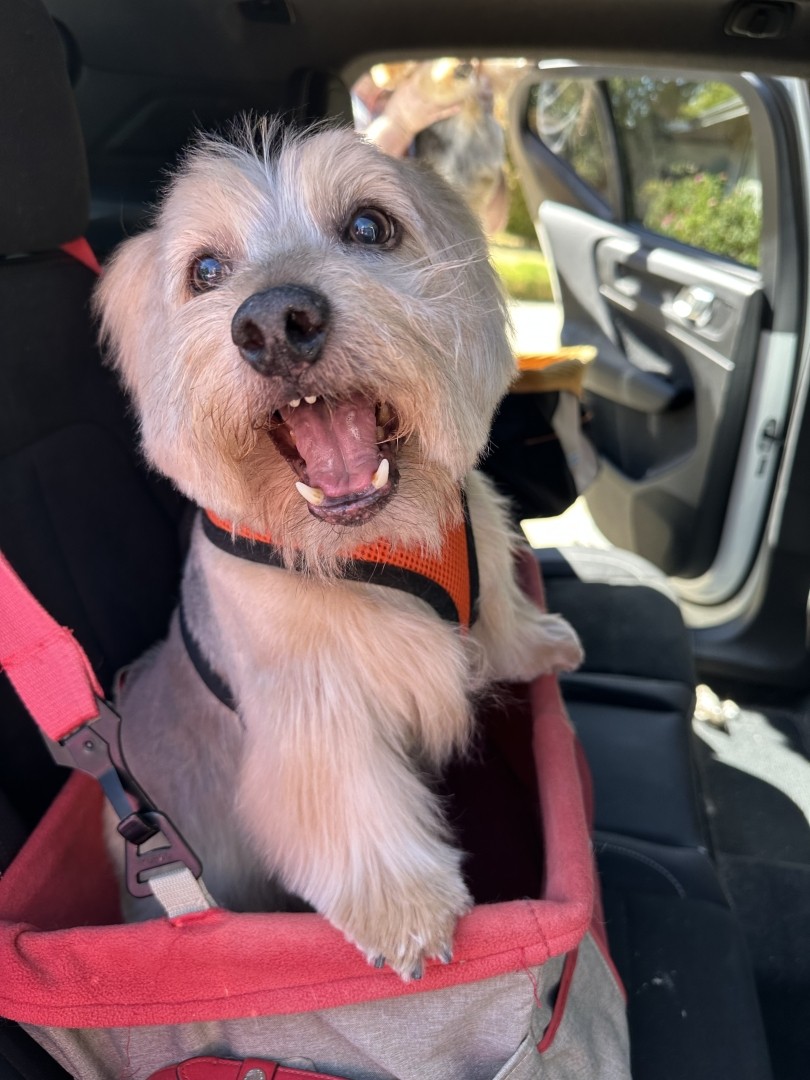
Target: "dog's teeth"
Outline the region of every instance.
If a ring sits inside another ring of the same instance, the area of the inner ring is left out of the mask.
[[[389,462],[387,458],[383,458],[376,472],[372,477],[371,482],[374,489],[379,490],[387,483],[389,476]]]
[[[295,399],[288,402],[289,407],[294,408],[298,407],[300,405],[301,399],[299,398],[300,399]]]
[[[297,480],[295,486],[299,493],[310,505],[317,506],[322,504],[325,497],[324,492],[320,489],[311,487]]]
[[[305,396],[304,401],[308,404],[314,404],[317,399],[317,395],[313,395],[311,396]]]

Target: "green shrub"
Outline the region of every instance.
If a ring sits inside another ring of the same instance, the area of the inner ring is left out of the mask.
[[[507,293],[514,299],[536,301],[549,301],[553,300],[547,264],[541,252],[523,248],[492,247],[491,252],[492,262],[500,275]]]
[[[732,258],[749,266],[758,266],[761,225],[761,214],[757,190],[740,184],[728,191],[726,177],[721,173],[696,172],[672,178],[648,181],[641,190],[642,221],[647,228],[702,249]]]

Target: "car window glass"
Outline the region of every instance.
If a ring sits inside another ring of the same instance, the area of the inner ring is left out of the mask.
[[[761,186],[751,123],[746,105],[733,87],[721,82],[639,77],[609,79],[607,89],[627,180],[627,218],[664,235],[751,266],[758,265],[761,224]]]
[[[539,246],[533,217],[526,204],[506,138],[510,96],[537,64],[525,58],[480,58],[464,56],[379,63],[362,74],[351,87],[355,126],[367,139],[392,156],[412,158],[432,167],[462,196],[479,220],[489,242],[492,262],[502,279],[506,291],[513,300],[551,302],[552,290],[549,270]]]
[[[546,80],[534,87],[529,101],[528,118],[529,127],[544,144],[567,163],[608,206],[612,203],[608,165],[612,157],[606,123],[606,114],[600,106],[600,86],[595,80],[585,79]]]

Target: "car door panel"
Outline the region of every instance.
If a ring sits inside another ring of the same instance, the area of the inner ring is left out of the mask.
[[[728,76],[729,94],[744,94],[752,141],[756,141],[764,223],[756,267],[686,245],[682,239],[662,235],[635,219],[627,191],[627,161],[618,150],[622,134],[610,125],[609,70],[559,64],[534,77],[534,87],[573,76],[586,85],[591,114],[602,126],[595,193],[553,144],[547,145],[530,126],[532,79],[516,97],[517,109],[513,109],[512,150],[530,207],[534,207],[540,240],[550,262],[563,315],[562,344],[594,344],[599,352],[585,374],[584,402],[591,418],[590,433],[603,461],[599,477],[586,494],[592,517],[609,540],[649,559],[668,574],[687,581],[702,580],[713,566],[722,541],[727,508],[744,439],[769,439],[768,451],[780,445],[784,420],[770,416],[753,434],[746,422],[755,376],[777,320],[773,305],[779,260],[793,257],[774,225],[767,192],[774,185],[779,154],[785,149],[774,110],[740,78]],[[669,160],[659,174],[674,188],[681,176]],[[785,291],[783,310],[792,303],[793,287]],[[645,77],[634,72],[643,91]],[[745,191],[745,176],[735,189]],[[584,165],[593,168],[593,154]]]
[[[598,354],[585,375],[585,403],[592,416],[592,432],[603,458],[603,472],[587,498],[595,520],[615,544],[636,551],[672,575],[696,576],[707,568],[716,547],[733,470],[734,454],[727,452],[739,441],[745,403],[755,362],[762,307],[762,287],[755,272],[729,270],[661,248],[633,233],[573,208],[547,201],[539,209],[545,248],[553,251],[560,298],[564,308],[563,345],[587,341],[597,344]],[[690,290],[701,289],[713,298],[701,327],[679,313],[678,302]]]

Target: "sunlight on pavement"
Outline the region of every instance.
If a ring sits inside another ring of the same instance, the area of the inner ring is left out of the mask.
[[[536,353],[551,352],[558,348],[560,341],[561,315],[559,310],[554,303],[510,301],[509,310],[513,330],[512,339],[515,351],[519,353]]]
[[[557,517],[529,519],[521,521],[521,526],[528,541],[533,548],[582,546],[583,547],[609,549],[614,545],[604,536],[593,521],[584,498],[580,497],[569,509]]]

